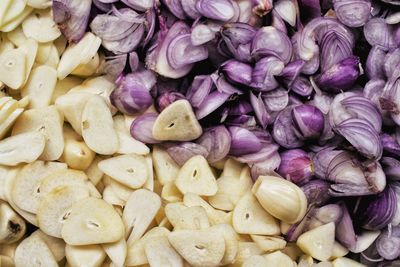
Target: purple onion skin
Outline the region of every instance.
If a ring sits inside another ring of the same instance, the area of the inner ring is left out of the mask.
[[[146,88],[144,84],[140,81],[133,75],[128,74],[124,77],[120,77],[117,81],[117,87],[111,94],[110,99],[112,104],[116,107],[123,113],[129,115],[133,115],[138,112],[142,112],[149,108],[153,101],[149,89]]]
[[[165,92],[156,98],[156,107],[159,112],[160,112],[166,108],[168,106],[174,102],[178,100],[185,99],[185,96],[178,92]]]
[[[288,180],[300,186],[306,184],[311,178],[313,174],[313,166],[312,162],[310,158],[305,151],[298,149],[293,149],[291,150],[287,150],[280,154],[281,158],[281,163],[277,171],[279,174]]]
[[[305,105],[300,105],[293,108],[292,113],[293,121],[297,131],[299,135],[302,139],[311,139],[318,138],[322,133],[324,129],[324,116],[322,112],[314,106],[310,105],[303,104]]]

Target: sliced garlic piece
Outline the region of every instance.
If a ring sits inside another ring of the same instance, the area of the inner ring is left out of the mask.
[[[6,35],[8,39],[9,40],[16,46],[18,47],[24,44],[28,39],[25,35],[23,31],[22,32],[22,27],[19,27],[8,33]]]
[[[0,27],[0,31],[5,32],[9,32],[13,30],[19,26],[22,22],[33,10],[33,8],[28,6],[26,6],[22,13],[18,16],[7,22],[5,22],[7,18],[6,17],[3,21],[3,23]]]
[[[32,233],[32,236],[38,235],[46,244],[49,248],[54,256],[57,262],[59,262],[65,258],[65,249],[66,245],[64,241],[62,239],[56,238],[46,234],[42,231],[39,229]]]
[[[29,108],[39,108],[49,106],[51,101],[52,96],[55,89],[56,84],[57,80],[57,74],[56,70],[46,65],[42,65],[33,69],[29,78],[25,86],[21,90],[22,97],[29,96],[30,102]]]
[[[134,189],[142,187],[145,183],[149,176],[149,171],[147,167],[146,161],[144,157],[139,155],[131,154],[126,155],[122,155],[103,160],[98,163],[98,166],[101,171],[108,175],[115,180],[129,187]]]
[[[148,240],[144,245],[145,249],[145,253],[148,260],[150,266],[153,267],[163,266],[168,267],[166,266],[177,267],[183,267],[183,259],[175,250],[171,245],[168,240],[167,236],[159,236],[157,237],[153,237]]]
[[[172,232],[168,235],[168,240],[175,249],[188,263],[194,267],[206,267],[217,266],[221,261],[225,252],[225,242],[223,236],[218,231],[211,229],[199,230],[179,230]]]
[[[152,238],[160,236],[165,236],[165,237],[169,234],[169,230],[163,227],[155,227],[151,229],[143,236],[143,237],[129,245],[128,249],[128,253],[125,264],[128,266],[137,266],[144,265],[148,263],[148,261],[147,257],[145,253],[145,246],[146,242],[150,240]]]
[[[42,155],[41,154],[40,159],[45,160],[57,160],[62,154],[64,147],[64,141],[62,127],[63,122],[63,118],[57,110],[55,106],[43,107],[45,108],[31,109],[26,111],[19,117],[15,123],[12,133],[14,135],[20,133],[34,131],[38,131],[44,134],[46,138],[46,145]]]
[[[180,213],[179,218],[174,226],[174,230],[193,230],[206,229],[210,227],[210,225],[206,212],[204,208],[199,206],[195,206],[193,207],[187,207]]]
[[[58,267],[58,264],[54,256],[49,248],[45,242],[37,235],[31,235],[23,240],[18,246],[15,252],[14,262],[16,267],[35,266]]]
[[[13,0],[9,6],[6,13],[4,15],[3,22],[2,20],[3,25],[7,24],[8,23],[22,15],[26,6],[26,0]]]
[[[168,219],[170,223],[174,226],[179,224],[180,216],[181,213],[189,207],[185,206],[182,202],[177,202],[175,203],[169,203],[165,205],[164,209],[165,215]]]
[[[225,243],[225,252],[220,264],[222,266],[234,263],[237,255],[238,253],[238,249],[239,237],[238,235],[232,227],[231,225],[227,224],[218,224],[211,227],[218,232],[223,236]]]
[[[244,234],[272,235],[280,235],[280,228],[277,220],[264,210],[256,199],[251,192],[247,192],[238,202],[233,212],[232,224],[237,233]]]
[[[34,8],[41,9],[45,9],[52,6],[52,1],[50,0],[27,0],[27,5],[28,5]]]
[[[23,133],[4,139],[0,141],[0,164],[11,166],[15,166],[21,163],[30,163],[36,160],[42,154],[45,147],[45,138],[43,134],[39,132],[26,132],[28,133]]]
[[[218,189],[216,195],[209,197],[209,202],[214,208],[228,211],[232,211],[239,200],[245,193],[251,190],[252,183],[250,177],[250,180],[241,179],[238,177],[223,176],[217,179]]]
[[[162,187],[161,198],[167,202],[168,203],[170,203],[179,202],[183,200],[183,196],[182,194],[176,186],[174,182],[169,182]]]
[[[58,80],[56,84],[55,90],[53,94],[52,101],[51,103],[53,104],[58,98],[65,95],[73,88],[80,85],[83,81],[81,78],[72,76],[69,76],[62,80]],[[39,51],[41,50],[39,49],[38,53],[38,57],[40,55]]]
[[[0,81],[7,85],[9,87],[13,89],[17,89],[21,87],[25,81],[26,73],[26,67],[27,63],[25,54],[21,50],[17,49],[13,49],[0,54]]]
[[[117,133],[114,128],[112,116],[110,111],[107,105],[103,99],[99,96],[92,96],[87,102],[82,112],[82,122],[81,120],[82,134],[83,138],[90,149],[99,154],[108,155],[114,154],[118,150],[119,146],[119,142]]]
[[[72,205],[70,214],[62,227],[61,235],[67,244],[74,245],[85,245],[118,242],[124,235],[124,225],[119,215],[111,205],[100,199],[90,197],[81,200]]]
[[[0,244],[4,245],[8,244],[13,243],[21,239],[24,235],[26,230],[26,226],[25,222],[8,204],[4,202],[0,202]]]
[[[13,125],[14,123],[23,112],[24,110],[21,108],[19,108],[15,110],[10,114],[8,116],[3,122],[0,122],[0,139],[2,139],[9,131]]]
[[[59,37],[61,33],[53,19],[50,10],[36,10],[28,16],[22,23],[22,28],[24,33],[28,38],[32,38],[38,42],[44,43],[53,41]]]
[[[71,75],[74,75],[82,77],[88,77],[94,75],[97,71],[99,67],[100,63],[100,58],[98,54],[96,53],[87,64],[81,64],[71,72]]]
[[[275,251],[277,252],[270,253],[263,256],[266,262],[266,265],[264,266],[284,267],[297,267],[297,265],[290,257],[283,253],[279,251]]]
[[[18,49],[24,52],[26,56],[25,74],[25,78],[24,83],[25,84],[29,77],[33,66],[34,64],[38,49],[38,43],[34,40],[32,38],[28,38],[26,42],[19,46]]]
[[[59,186],[51,191],[47,196],[42,199],[38,208],[37,212],[37,216],[40,229],[45,233],[49,235],[54,237],[61,238],[61,230],[69,215],[70,214],[72,205],[78,201],[89,197],[89,192],[87,188],[82,187],[78,187],[74,188],[69,186]]]
[[[5,1],[0,1],[0,24],[1,26],[4,20],[4,18],[13,0],[3,0]]]
[[[102,246],[104,250],[113,263],[116,267],[124,267],[125,260],[127,256],[127,245],[126,240],[122,238],[122,239],[117,242],[113,243],[103,244]]]
[[[308,231],[299,236],[296,243],[299,248],[305,253],[311,256],[315,259],[322,261],[326,261],[331,257],[334,243],[335,239],[335,223],[331,222]]]
[[[96,267],[100,267],[106,258],[106,254],[103,249],[100,245],[75,246],[70,245],[66,245],[66,249],[65,249],[67,261],[71,267],[81,267],[85,266]]]
[[[5,98],[5,104],[3,101],[2,105],[3,104],[0,109],[0,122],[6,121],[9,116],[18,108],[19,104],[18,102],[10,97],[9,99]]]
[[[255,235],[251,235],[251,239],[264,251],[266,252],[270,252],[283,249],[286,245],[286,241],[282,237],[278,236],[269,236]]]
[[[166,108],[160,113],[155,122],[153,126],[153,137],[158,140],[167,141],[188,141],[196,139],[202,134],[202,129],[194,114],[194,113],[190,104],[187,100],[178,100],[173,103]]]
[[[89,191],[86,184],[87,178],[84,172],[70,169],[61,169],[51,173],[44,178],[41,182],[37,190],[40,191],[41,196],[44,197],[54,189],[61,186],[67,186],[75,188],[82,187]]]
[[[162,147],[155,145],[153,148],[152,154],[152,158],[154,163],[154,167],[157,178],[162,185],[165,185],[169,183],[174,181],[178,175],[179,170],[179,166],[177,164]]]
[[[333,261],[332,260],[333,267],[365,267],[365,265],[357,262],[351,259],[344,257],[340,258],[338,258]]]
[[[222,171],[221,176],[222,177],[226,176],[231,177],[239,178],[242,170],[245,166],[244,164],[237,161],[231,158],[228,158],[225,163]]]
[[[82,113],[88,101],[93,95],[87,93],[81,92],[69,92],[68,94],[62,95],[55,100],[55,104],[57,108],[64,116],[66,120],[70,123],[72,127],[78,134],[82,135]]]
[[[149,154],[150,150],[148,146],[145,144],[133,138],[130,134],[129,130],[125,125],[125,120],[123,116],[121,115],[116,115],[118,116],[114,116],[114,126],[118,136],[119,142],[119,148],[117,152],[117,153],[122,154],[132,154],[132,153],[140,155],[144,155]]]
[[[101,39],[90,32],[87,32],[83,38],[76,44],[70,44],[63,53],[57,70],[58,74],[58,78],[61,80],[68,76],[69,74],[81,64],[85,64],[89,62],[96,54],[101,44]]]
[[[214,209],[209,203],[199,196],[195,194],[191,193],[186,193],[184,197],[183,201],[186,206],[190,207],[195,206],[199,206],[203,207],[206,211],[209,218],[209,222],[213,225],[219,224],[222,223],[226,223],[227,221],[231,221],[230,217],[226,212]]]
[[[105,175],[103,180],[107,179],[105,178],[109,179],[109,184],[116,195],[124,201],[128,201],[128,200],[131,195],[135,190],[128,187],[110,178],[109,176]]]
[[[0,255],[0,262],[2,267],[12,267],[16,266],[14,264],[14,259],[8,256]]]
[[[218,189],[216,179],[206,159],[202,155],[198,155],[189,159],[181,168],[175,181],[177,188],[184,194],[188,193],[192,193],[203,196],[210,196],[215,195]]]
[[[126,235],[128,238],[128,245],[141,238],[155,217],[157,213],[161,206],[161,201],[160,197],[156,194],[148,190],[144,189],[138,189],[131,194],[128,200],[124,209],[122,218],[125,225]]]
[[[57,49],[53,43],[39,43],[38,51],[36,57],[35,62],[40,65],[46,65],[55,69],[57,69],[58,64],[60,59],[59,56]]]
[[[332,251],[332,255],[330,259],[331,260],[338,258],[340,258],[346,256],[349,252],[349,250],[338,242],[336,241],[335,240]]]
[[[254,255],[252,256],[251,256],[244,261],[242,267],[263,267],[267,266],[268,263],[263,256],[258,255]],[[276,266],[274,265],[273,265],[274,267]]]
[[[37,213],[37,209],[42,198],[40,190],[40,186],[42,181],[50,174],[59,170],[67,170],[67,165],[62,163],[54,162],[50,162],[36,161],[26,165],[18,172],[14,181],[11,194],[13,200],[18,207],[24,210],[35,214]]]

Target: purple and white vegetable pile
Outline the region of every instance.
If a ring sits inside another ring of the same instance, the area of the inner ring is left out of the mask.
[[[54,0],[53,9],[54,18],[62,32],[70,42],[78,42],[87,30],[101,38],[106,61],[104,69],[115,80],[117,87],[111,95],[111,102],[122,114],[136,116],[131,127],[131,136],[147,144],[161,144],[178,165],[182,166],[187,160],[196,155],[203,155],[211,165],[230,157],[250,166],[254,182],[261,175],[277,173],[302,188],[308,199],[307,215],[298,223],[291,226],[285,239],[293,242],[315,222],[334,223],[336,227],[336,240],[354,253],[353,258],[369,266],[398,266],[400,259],[400,148],[400,13],[399,2],[394,0],[373,1],[367,0],[277,0],[163,0],[159,3],[153,0]],[[171,124],[166,126],[165,133],[158,133],[161,117],[175,116]],[[190,107],[179,114],[170,106],[178,101],[190,103]],[[180,138],[168,138],[168,133],[180,130]],[[181,131],[186,122],[190,127],[191,134]],[[202,128],[197,127],[187,112],[194,116]],[[153,104],[158,112],[146,112]]]

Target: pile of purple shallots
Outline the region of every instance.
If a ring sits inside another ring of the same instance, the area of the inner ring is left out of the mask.
[[[301,187],[308,198],[308,212],[301,222],[292,226],[286,236],[287,241],[295,241],[307,228],[323,206],[336,226],[336,239],[353,253],[351,257],[368,266],[400,266],[400,98],[400,1],[394,0],[373,1],[367,0],[160,0],[54,0],[53,7],[54,19],[69,42],[78,42],[88,30],[101,38],[103,52],[106,59],[104,69],[117,85],[111,96],[111,102],[122,114],[138,116],[131,125],[131,136],[147,144],[162,144],[177,164],[182,165],[194,155],[204,155],[210,164],[215,164],[229,156],[249,165],[254,181],[261,175],[276,173]],[[159,113],[145,111],[153,105],[160,112],[173,102],[182,99],[188,100],[202,128],[202,135],[194,140],[174,140],[160,141],[152,136],[152,127]]]

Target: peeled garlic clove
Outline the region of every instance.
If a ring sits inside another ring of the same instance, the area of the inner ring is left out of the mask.
[[[175,250],[171,245],[168,240],[167,236],[160,236],[151,238],[146,242],[144,246],[146,255],[150,266],[164,266],[183,267],[183,259]]]
[[[231,225],[227,224],[218,224],[213,226],[212,225],[212,229],[217,231],[218,232],[223,236],[225,243],[225,252],[223,257],[220,263],[221,266],[223,266],[234,263],[237,255],[238,253],[238,249],[239,237],[238,235],[232,227]]]
[[[311,256],[315,259],[322,261],[326,261],[331,257],[334,243],[335,241],[335,223],[331,222],[308,231],[300,235],[296,243],[301,250]]]
[[[280,234],[280,228],[277,220],[268,213],[263,208],[256,199],[250,191],[242,197],[238,202],[233,212],[232,224],[236,232],[243,234],[275,235]]]
[[[128,245],[135,241],[139,239],[144,234],[146,230],[154,219],[157,213],[161,206],[161,200],[159,196],[155,193],[145,189],[138,189],[131,194],[128,200],[124,209],[122,218],[125,225],[126,233],[128,237]]]
[[[33,263],[36,266],[57,267],[59,266],[54,256],[51,251],[47,245],[39,236],[35,235],[31,235],[23,240],[18,246],[15,252],[14,260],[15,266],[19,267],[28,266],[32,266]]]
[[[223,170],[223,171],[221,174],[222,177],[226,176],[231,177],[239,178],[240,174],[242,170],[245,165],[231,158],[228,158],[224,165]]]
[[[260,247],[263,251],[268,252],[279,250],[283,249],[286,245],[286,241],[282,237],[278,236],[267,236],[255,235],[251,235],[252,240]]]
[[[71,267],[91,266],[92,267],[100,267],[104,261],[106,257],[106,253],[104,251],[101,246],[97,245],[77,246],[66,245],[65,251],[67,260]]]
[[[175,249],[188,263],[194,267],[217,266],[223,258],[225,251],[225,242],[222,235],[218,232],[211,229],[199,230],[179,230],[172,232],[168,235],[168,240]]]
[[[50,174],[57,171],[61,169],[66,170],[67,168],[66,164],[55,162],[51,162],[35,161],[35,162],[28,164],[21,168],[16,176],[12,186],[11,196],[15,204],[20,208],[28,212],[36,214],[40,202],[43,197],[40,191],[41,182]]]
[[[100,58],[98,54],[96,54],[89,62],[85,64],[81,64],[76,68],[72,71],[71,75],[74,75],[82,77],[88,77],[95,74],[99,67],[100,63]]]
[[[127,155],[122,155],[110,158],[99,162],[98,166],[101,171],[108,175],[115,180],[129,187],[134,189],[142,187],[146,181],[149,177],[149,173],[146,162],[145,158],[143,156],[132,154]]]
[[[116,267],[123,267],[124,265],[127,254],[127,244],[125,239],[122,239],[117,242],[113,243],[103,244],[102,246],[104,250],[113,263]]]
[[[162,185],[165,185],[169,183],[174,181],[177,176],[179,171],[179,167],[176,162],[172,159],[166,151],[166,150],[159,146],[155,145],[153,147],[152,156],[152,160],[153,158],[155,172],[158,179]]]
[[[32,38],[38,42],[44,43],[53,41],[59,37],[61,33],[54,21],[51,14],[50,10],[40,11],[42,10],[36,10],[26,18],[22,23],[22,28],[25,34],[28,38]]]
[[[196,117],[193,112],[192,108],[190,104],[187,100],[179,100],[171,104],[160,113],[155,122],[153,126],[153,137],[158,140],[167,141],[188,141],[196,139],[202,134],[202,129]]]
[[[23,133],[4,139],[0,141],[0,164],[11,166],[15,166],[21,163],[30,163],[34,161],[39,158],[43,151],[45,147],[45,138],[43,134],[39,132],[26,132],[28,133]]]
[[[12,133],[14,135],[20,133],[28,132],[33,131],[38,131],[44,134],[46,138],[46,145],[40,159],[49,161],[53,160],[57,160],[62,154],[64,147],[64,141],[63,134],[62,130],[63,118],[58,111],[55,106],[46,107],[35,109],[31,109],[24,112],[18,119],[15,123]]]
[[[295,223],[301,220],[305,215],[307,207],[307,200],[305,194],[298,186],[282,178],[271,176],[260,176],[254,185],[252,191],[263,208],[273,216],[287,223]]]
[[[9,87],[13,89],[17,89],[21,87],[25,81],[26,69],[26,57],[24,53],[20,50],[16,49],[13,49],[8,51],[1,54],[0,59],[0,81],[7,85]]]
[[[68,187],[64,186],[60,186],[51,191],[45,198],[41,201],[37,211],[37,216],[40,229],[47,234],[56,237],[61,238],[61,230],[70,213],[71,207],[74,203],[82,199],[89,197],[89,193],[87,188],[78,187],[76,188]]]
[[[62,227],[61,235],[67,244],[74,245],[85,245],[118,242],[124,235],[124,225],[119,215],[111,205],[100,199],[89,197],[90,198],[83,199],[77,202],[72,205],[70,214]]]
[[[29,96],[30,101],[29,108],[39,108],[49,106],[51,101],[52,96],[56,85],[57,79],[57,73],[55,69],[48,66],[43,65],[37,67],[33,69],[27,82],[25,86],[21,89],[21,93],[22,97]]]
[[[175,183],[179,190],[184,194],[189,193],[193,193],[202,196],[210,196],[215,195],[218,189],[216,179],[207,161],[202,155],[198,155],[189,159],[181,168],[175,181]]]
[[[64,126],[64,140],[65,144],[63,153],[61,159],[64,162],[71,168],[78,170],[86,170],[91,164],[95,157],[95,153],[87,146],[85,142],[82,141],[82,138],[69,127]]]
[[[82,134],[83,138],[90,149],[99,154],[108,155],[114,154],[118,150],[119,146],[119,142],[117,133],[114,128],[113,122],[112,115],[107,105],[103,99],[99,96],[92,96],[88,101],[85,106],[82,112],[82,122],[81,120]]]
[[[24,220],[6,203],[2,202],[0,204],[0,244],[9,244],[17,241],[22,238],[25,233],[26,229],[26,225]]]
[[[277,252],[270,253],[263,256],[266,262],[266,265],[264,266],[284,267],[296,267],[297,265],[290,257],[283,253],[279,251],[275,251]]]

